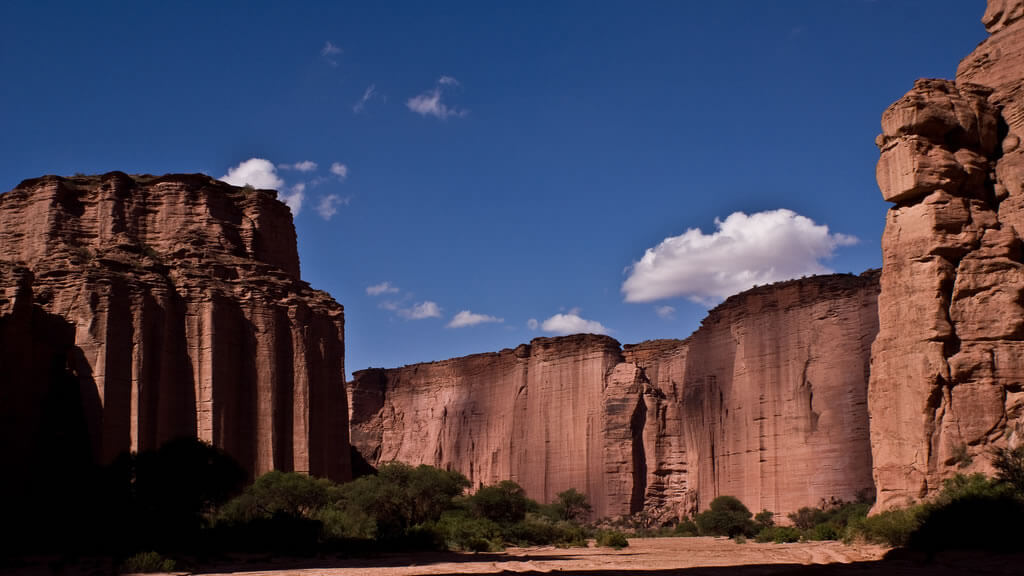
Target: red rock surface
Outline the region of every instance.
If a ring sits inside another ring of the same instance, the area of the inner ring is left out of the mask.
[[[944,479],[958,472],[989,471],[988,452],[993,447],[1017,444],[1024,429],[1024,305],[1024,269],[1021,246],[1024,223],[1024,153],[1019,144],[1024,131],[1024,0],[990,0],[983,21],[992,35],[960,63],[956,81],[919,80],[911,91],[884,112],[878,144],[882,152],[876,176],[884,198],[896,204],[890,209],[882,241],[883,267],[879,300],[880,331],[873,348],[869,398],[874,474],[880,510],[903,505],[936,492]]]
[[[55,390],[74,388],[73,409],[81,411],[89,457],[102,464],[125,450],[149,450],[179,435],[197,436],[229,451],[254,475],[273,469],[297,470],[344,480],[350,476],[344,381],[343,309],[325,293],[316,291],[300,280],[295,231],[288,208],[270,191],[236,188],[202,175],[130,176],[116,172],[100,176],[65,178],[52,176],[26,181],[0,197],[0,385],[5,439],[18,437],[29,452],[36,449],[53,417],[49,408]]]
[[[718,494],[736,494],[750,507],[784,513],[831,498],[851,499],[872,486],[866,398],[869,347],[877,328],[877,272],[860,276],[840,275],[809,278],[758,288],[732,298],[711,312],[700,329],[689,340],[659,340],[621,347],[610,337],[589,335],[536,339],[515,349],[399,368],[359,371],[350,383],[352,443],[373,465],[394,460],[460,470],[476,485],[511,479],[521,484],[529,496],[546,503],[561,491],[572,487],[588,493],[596,516],[618,516],[644,511],[655,518],[678,517],[705,506]]]

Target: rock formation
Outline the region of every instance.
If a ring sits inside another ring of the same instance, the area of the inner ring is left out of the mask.
[[[196,436],[228,451],[255,476],[271,469],[296,470],[344,480],[350,476],[344,381],[343,309],[325,293],[316,291],[300,280],[295,231],[288,208],[271,191],[236,188],[202,175],[132,176],[116,172],[101,176],[65,178],[50,176],[26,181],[0,197],[0,438],[26,462],[47,451],[65,429],[67,439],[85,444],[76,454],[95,463],[107,463],[121,452],[151,449],[179,435]]]
[[[624,346],[605,336],[584,335],[536,339],[515,349],[393,369],[373,369],[356,372],[350,384],[352,443],[373,465],[394,460],[460,470],[476,485],[510,479],[520,483],[531,497],[547,503],[560,491],[574,487],[589,494],[596,516],[619,516],[644,511],[655,517],[683,516],[722,494],[738,495],[749,507],[784,513],[831,498],[851,499],[872,486],[867,423],[866,386],[870,344],[877,330],[877,272],[860,276],[842,275],[815,277],[757,288],[731,298],[711,312],[698,331],[687,340],[664,340]]]
[[[941,481],[956,472],[988,471],[988,450],[1018,442],[1024,429],[1024,261],[1021,244],[1024,225],[1024,150],[1020,146],[1024,125],[1024,0],[990,0],[983,21],[991,36],[960,64],[956,81],[922,80],[883,113],[877,179],[884,198],[892,203],[882,241],[883,263],[879,301],[880,331],[873,347],[869,397],[874,475],[880,509],[903,505],[941,489]]]

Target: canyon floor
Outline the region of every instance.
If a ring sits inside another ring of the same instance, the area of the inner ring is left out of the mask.
[[[358,560],[319,559],[288,563],[251,561],[194,573],[210,576],[276,575],[387,576],[469,574],[542,574],[551,573],[620,576],[656,576],[679,574],[684,576],[765,575],[843,575],[878,574],[887,575],[1020,574],[1023,556],[1009,556],[945,553],[930,562],[921,557],[886,557],[887,548],[868,544],[845,545],[838,542],[813,542],[790,544],[737,543],[724,538],[651,538],[630,540],[630,546],[618,551],[607,548],[584,548],[561,549],[550,547],[510,548],[503,553],[471,554],[398,554]]]

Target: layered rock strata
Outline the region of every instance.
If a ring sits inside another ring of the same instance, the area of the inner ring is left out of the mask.
[[[177,436],[193,435],[225,449],[255,476],[272,469],[295,470],[343,480],[350,477],[344,377],[343,309],[325,293],[313,290],[300,279],[295,233],[289,210],[271,191],[236,188],[202,175],[132,176],[116,172],[101,176],[66,178],[51,176],[26,181],[0,197],[0,387],[4,439],[17,438],[27,452],[41,451],[54,416],[53,396],[65,398],[80,415],[89,460],[105,464],[121,452],[151,449]]]
[[[393,369],[373,369],[356,372],[350,384],[352,443],[373,465],[394,460],[459,470],[476,485],[510,479],[520,483],[531,497],[546,502],[564,489],[575,488],[588,493],[596,516],[618,516],[643,512],[656,519],[688,515],[722,493],[737,495],[750,507],[784,513],[831,498],[852,499],[872,486],[867,424],[866,387],[870,344],[877,330],[877,272],[860,276],[842,275],[815,277],[758,288],[733,297],[709,313],[701,328],[687,340],[660,340],[622,347],[608,336],[585,335],[536,339],[515,349]]]
[[[983,20],[991,36],[960,64],[956,81],[922,80],[883,113],[877,179],[884,198],[892,203],[882,241],[883,267],[879,300],[880,331],[873,348],[869,398],[875,482],[878,490],[878,509],[901,506],[936,492],[944,479],[958,472],[989,471],[990,448],[1017,444],[1024,429],[1024,259],[1020,242],[1024,229],[1024,152],[1019,144],[1024,132],[1024,0],[990,0]]]

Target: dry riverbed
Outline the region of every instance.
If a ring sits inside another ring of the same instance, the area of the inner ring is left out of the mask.
[[[484,554],[421,553],[385,555],[369,559],[338,559],[324,558],[293,562],[252,561],[220,566],[195,573],[210,576],[275,575],[382,576],[528,573],[598,574],[608,576],[662,576],[672,574],[688,576],[762,575],[881,574],[1021,574],[1022,557],[945,554],[927,564],[923,558],[884,558],[888,548],[866,544],[845,545],[837,542],[813,542],[790,544],[737,543],[723,538],[651,538],[630,540],[630,546],[618,551],[606,548],[582,548],[560,549],[552,547],[511,548],[502,553]]]

